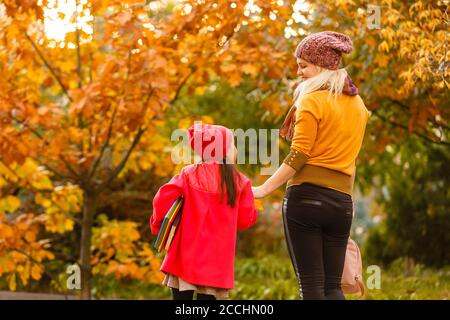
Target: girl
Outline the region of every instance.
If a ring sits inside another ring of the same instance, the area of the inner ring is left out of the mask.
[[[184,204],[180,223],[160,269],[166,274],[163,284],[172,288],[173,300],[192,300],[194,291],[197,291],[197,300],[204,299],[228,298],[229,289],[234,288],[234,261],[237,230],[243,230],[253,225],[257,218],[250,180],[237,170],[234,165],[236,161],[237,151],[234,145],[233,133],[223,126],[195,124],[187,130],[191,147],[202,157],[203,163],[186,166],[166,184],[160,188],[153,201],[153,212],[150,223],[152,233],[157,234],[167,211],[175,199],[182,195],[184,196]]]
[[[345,69],[338,69],[342,53],[350,53],[352,49],[352,40],[347,36],[340,33],[326,31],[310,35],[301,41],[295,52],[301,81],[295,91],[294,104],[280,130],[282,136],[292,141],[290,153],[276,172],[261,186],[253,188],[254,196],[258,198],[266,196],[287,181],[287,188],[282,207],[286,241],[299,284],[300,296],[306,299],[345,299],[341,289],[341,280],[347,244],[351,226],[353,209],[352,192],[356,167],[356,160],[362,144],[369,113]]]

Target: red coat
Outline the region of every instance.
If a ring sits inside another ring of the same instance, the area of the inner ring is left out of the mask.
[[[256,221],[257,215],[254,205],[254,200],[250,180],[240,173],[241,181],[237,188],[237,194],[234,209],[227,204],[227,198],[225,194],[222,204],[220,195],[221,187],[219,164],[211,163],[201,163],[194,172],[195,164],[183,168],[181,173],[175,176],[166,184],[159,189],[153,201],[153,213],[150,220],[150,226],[153,234],[157,234],[167,211],[175,199],[181,195],[185,198],[181,221],[170,247],[161,266],[161,271],[175,275],[188,282],[199,285],[223,288],[234,288],[234,261],[237,230],[243,230],[253,225]]]

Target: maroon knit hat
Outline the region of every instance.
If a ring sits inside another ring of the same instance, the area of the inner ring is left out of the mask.
[[[301,58],[318,66],[332,70],[338,70],[342,53],[350,53],[353,48],[352,40],[344,34],[331,31],[324,31],[322,32],[312,34],[304,38],[299,44],[296,49],[295,54],[297,58]]]

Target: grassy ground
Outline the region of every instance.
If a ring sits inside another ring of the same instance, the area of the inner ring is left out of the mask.
[[[231,292],[231,299],[284,299],[289,300],[298,298],[298,287],[289,258],[267,255],[260,258],[238,258],[236,262],[236,275],[235,288]],[[429,299],[450,299],[450,266],[443,269],[435,270],[418,266],[406,277],[401,258],[386,269],[381,269],[381,289],[367,290],[366,299],[371,300],[400,299],[404,300]],[[117,285],[108,281],[111,286],[99,294],[124,298],[137,299],[171,299],[169,289],[161,286],[149,286],[142,283],[134,282]],[[357,299],[356,295],[348,295],[347,299]]]
[[[288,259],[271,256],[267,256],[260,259],[251,258],[238,260],[236,267],[236,287],[232,293],[231,299],[298,299],[298,291],[297,282],[294,276],[293,270]],[[405,276],[403,264],[403,260],[399,260],[387,269],[381,269],[381,278],[380,289],[366,290],[366,299],[371,300],[375,299],[380,300],[390,299],[394,300],[437,299],[450,299],[450,267],[439,270],[433,270],[417,265],[410,275]],[[348,295],[347,299],[356,299],[359,295]],[[370,274],[364,274],[366,280]]]

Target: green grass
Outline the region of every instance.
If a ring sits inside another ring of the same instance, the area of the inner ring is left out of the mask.
[[[280,299],[291,300],[298,299],[298,287],[289,258],[272,255],[266,255],[259,258],[237,258],[235,270],[235,288],[231,291],[230,299],[256,300],[263,299],[276,300]],[[381,289],[366,290],[366,300],[393,300],[450,299],[450,266],[439,270],[432,269],[417,265],[409,276],[405,276],[403,260],[399,259],[388,268],[381,268]],[[97,283],[98,287],[103,289],[97,292],[104,297],[119,297],[129,299],[171,299],[170,290],[166,287],[155,285],[150,286],[140,282],[134,281],[119,283],[111,278]],[[357,295],[347,295],[347,299],[358,299]],[[366,280],[368,275],[364,274]]]
[[[288,258],[282,258],[270,255],[259,259],[253,258],[238,259],[236,266],[236,286],[231,295],[231,299],[298,299],[298,288],[291,264]],[[443,299],[448,300],[450,297],[450,266],[439,270],[434,270],[417,265],[410,276],[404,274],[403,260],[401,258],[388,268],[381,268],[381,282],[380,289],[366,289],[366,300],[410,300],[433,299]],[[347,299],[357,299],[359,295],[346,295]],[[370,274],[365,273],[364,275],[365,282]]]
[[[253,300],[254,299],[273,299],[288,300],[298,298],[298,288],[293,269],[290,260],[269,255],[259,258],[245,258],[237,259],[235,269],[235,289],[231,291],[230,298],[235,299]]]
[[[450,266],[438,270],[424,267],[421,265],[416,265],[414,269],[408,276],[405,275],[403,259],[399,259],[392,264],[386,271],[382,270],[381,279],[381,290],[368,290],[367,299],[387,300],[446,300],[450,299]]]

